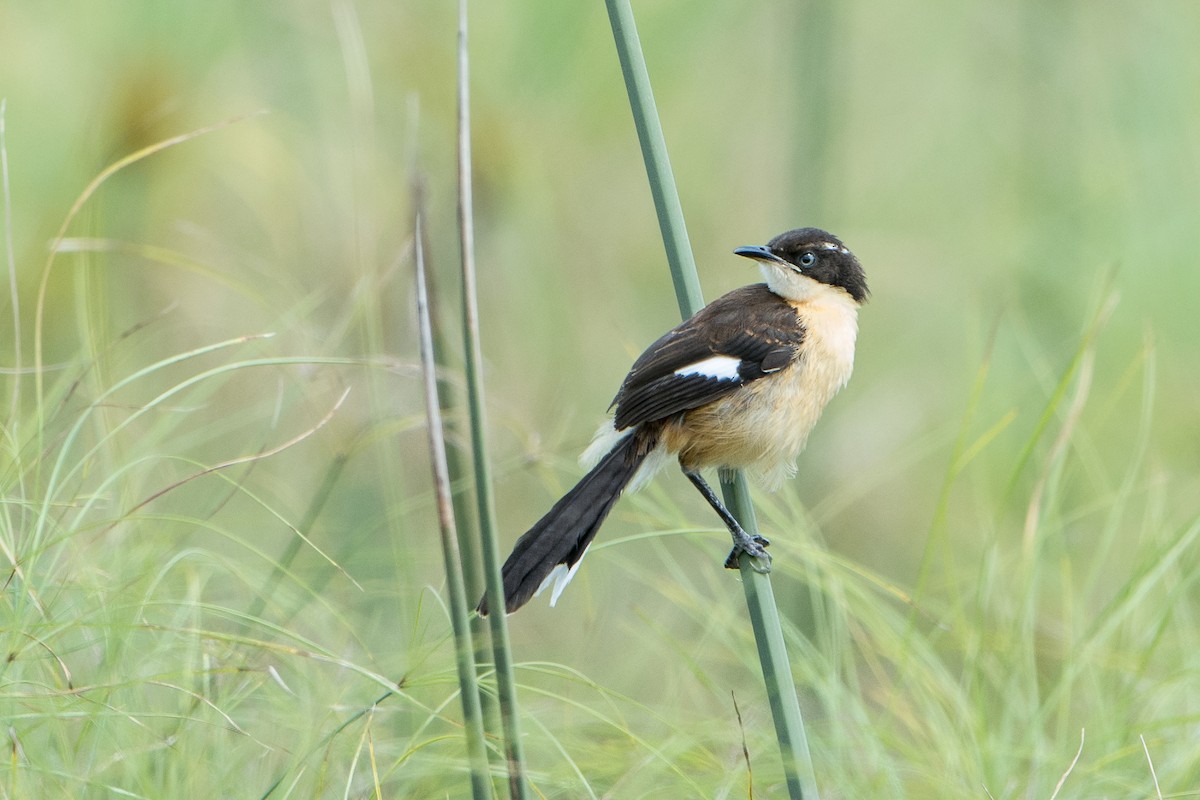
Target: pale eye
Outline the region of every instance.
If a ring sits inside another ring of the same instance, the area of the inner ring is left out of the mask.
[[[799,259],[798,263],[805,267],[812,266],[817,261],[815,254],[809,252],[803,254]]]

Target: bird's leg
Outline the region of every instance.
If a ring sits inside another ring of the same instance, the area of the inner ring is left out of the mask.
[[[757,534],[752,536],[746,532],[728,509],[723,505],[710,486],[698,472],[684,469],[684,473],[724,522],[732,536],[733,548],[724,565],[729,569],[740,569],[740,556],[743,552],[764,563],[761,567],[757,563],[751,564],[754,570],[761,573],[766,573],[770,571],[771,556],[766,549],[770,542],[764,537]]]

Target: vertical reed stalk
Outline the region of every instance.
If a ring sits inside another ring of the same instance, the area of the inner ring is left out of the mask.
[[[680,310],[684,319],[694,315],[704,304],[701,290],[660,122],[653,97],[647,68],[628,0],[606,0],[610,21],[640,143]]]
[[[463,584],[461,560],[453,512],[434,360],[429,315],[420,220],[416,224],[415,251],[418,313],[430,449],[448,590],[451,620],[455,643],[456,668],[458,673],[473,799],[490,800],[492,792],[471,634],[468,618],[469,609]]]
[[[474,244],[467,32],[467,0],[459,0],[458,58],[458,212],[462,271],[463,315],[466,377],[474,464],[477,515],[484,565],[484,576],[489,597],[504,598],[500,555],[496,532],[493,489],[486,438],[487,427],[484,410],[482,362],[479,332]],[[508,768],[510,798],[526,800],[529,791],[524,770],[524,758],[519,726],[514,673],[505,614],[499,610],[488,615],[506,760]]]
[[[688,319],[704,304],[676,189],[642,51],[628,0],[606,0],[611,25],[655,204],[682,316]],[[818,800],[812,765],[778,613],[768,576],[754,571],[749,558],[743,554],[740,563],[741,574],[791,799]],[[740,473],[721,483],[727,506],[750,534],[756,533],[757,526],[744,477]]]

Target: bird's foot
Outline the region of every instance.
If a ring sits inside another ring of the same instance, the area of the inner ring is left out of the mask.
[[[771,571],[771,557],[766,549],[770,543],[768,539],[758,534],[752,536],[740,528],[732,532],[734,546],[725,562],[725,568],[730,569],[740,569],[740,557],[742,553],[749,555],[753,560],[750,565],[753,570],[764,575]]]

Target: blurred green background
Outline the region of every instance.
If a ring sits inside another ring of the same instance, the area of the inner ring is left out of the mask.
[[[418,380],[411,272],[411,181],[428,183],[430,252],[452,341],[457,309],[454,148],[455,4],[430,2],[0,2],[0,72],[9,190],[3,229],[18,303],[2,293],[5,666],[0,701],[13,755],[0,770],[5,796],[264,796],[332,796],[461,797],[467,792]],[[1200,792],[1195,519],[1200,512],[1199,320],[1200,5],[1164,3],[636,3],[634,7],[706,296],[758,279],[730,250],[804,224],[837,232],[865,264],[874,297],[862,312],[856,376],[819,424],[794,481],[761,501],[821,785],[834,797],[1050,797],[1088,730],[1088,743],[1057,797],[1153,796],[1152,764],[1166,794]],[[574,464],[632,359],[678,317],[603,3],[472,3],[471,56],[478,258],[491,437],[505,548],[580,474]],[[738,796],[779,790],[770,722],[735,575],[721,569],[726,536],[687,484],[674,474],[620,505],[558,609],[536,602],[511,620],[535,786],[548,797]],[[235,122],[118,171],[84,204],[52,261],[48,250],[76,198],[104,167],[152,143],[234,118]],[[269,581],[314,498],[327,500],[279,586]],[[210,466],[272,450],[313,428],[351,390],[329,424],[283,452],[197,476]],[[219,341],[273,332],[140,375],[147,366]],[[372,708],[392,681],[402,693]],[[739,748],[750,741],[753,780]]]

